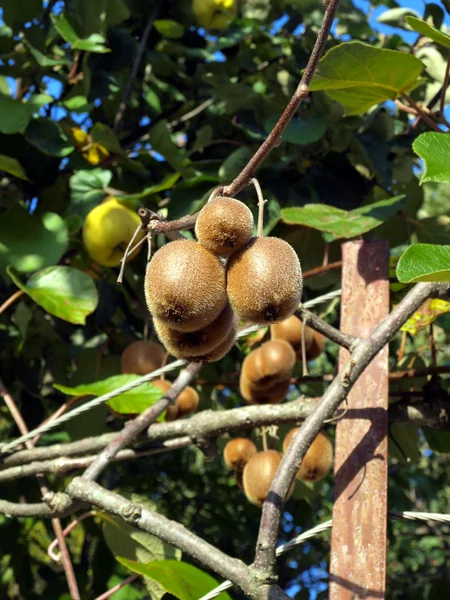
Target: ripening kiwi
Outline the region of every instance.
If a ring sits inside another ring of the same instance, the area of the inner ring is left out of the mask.
[[[229,256],[248,243],[253,234],[254,220],[250,209],[243,203],[233,198],[217,197],[206,204],[199,213],[196,223],[195,232],[199,243],[213,253],[222,256]]]
[[[298,360],[302,360],[302,349],[303,329],[305,336],[305,349],[307,352],[313,343],[314,333],[312,329],[308,327],[303,327],[302,321],[294,315],[292,315],[287,319],[277,324],[271,325],[271,337],[273,340],[278,339],[286,341],[291,345],[295,352]]]
[[[291,316],[298,307],[302,292],[302,275],[300,263],[297,255],[291,246],[284,240],[273,237],[253,237],[246,246],[230,257],[227,267],[227,291],[231,305],[240,318],[250,321],[256,324],[270,324],[279,322]]]
[[[320,432],[311,445],[305,455],[296,476],[297,479],[313,482],[322,479],[327,475],[331,468],[333,460],[333,447],[331,441],[325,433]],[[283,450],[285,453],[293,437],[299,428],[290,429],[283,442]]]
[[[140,340],[130,344],[124,351],[121,356],[121,370],[123,374],[133,374],[144,375],[153,371],[161,367],[165,358],[165,352],[161,345],[150,341]]]
[[[183,239],[168,243],[157,251],[148,266],[145,278],[145,293],[148,307],[153,316],[165,322],[167,326],[180,331],[189,332],[205,327],[218,317],[226,305],[227,299],[225,283],[225,269],[219,258],[194,241]]]
[[[313,360],[319,357],[322,352],[323,352],[325,344],[325,337],[320,333],[316,331],[313,331],[313,342],[309,348],[306,352],[306,357],[307,361]]]
[[[261,507],[268,496],[273,479],[280,464],[282,457],[281,453],[274,450],[268,450],[263,452],[259,452],[250,458],[243,470],[243,484],[245,495],[250,502]],[[293,488],[292,486],[288,496],[292,493]]]
[[[250,439],[239,437],[240,438],[235,438],[229,441],[226,445],[223,452],[224,460],[227,467],[234,470],[242,470],[250,458],[257,453],[257,449],[254,443]]]
[[[179,395],[176,402],[176,405],[169,405],[166,411],[166,421],[170,421],[187,416],[193,413],[197,410],[199,403],[199,396],[197,392],[194,388],[187,386]],[[165,394],[173,386],[171,381],[158,379],[151,382],[154,386],[158,388]]]
[[[204,363],[205,364],[211,362],[216,362],[220,360],[225,356],[226,356],[233,346],[236,340],[237,330],[237,326],[238,325],[234,324],[231,329],[229,333],[223,341],[215,348],[206,354],[199,357],[192,358],[191,361],[194,362]]]
[[[290,385],[290,378],[276,383],[267,389],[261,390],[255,390],[250,383],[245,377],[240,377],[240,393],[246,402],[252,404],[278,404],[284,401],[289,391]]]
[[[180,359],[191,359],[197,357],[203,356],[210,352],[223,342],[231,330],[235,322],[235,315],[228,302],[220,314],[212,323],[201,329],[191,332],[182,332],[169,328],[164,321],[156,318],[153,321],[156,333],[170,354]]]
[[[271,387],[276,383],[290,378],[294,367],[296,358],[295,353],[289,343],[283,340],[271,340],[263,344],[258,348],[249,353],[245,358],[242,364],[241,374],[251,385],[254,390],[265,390]]]

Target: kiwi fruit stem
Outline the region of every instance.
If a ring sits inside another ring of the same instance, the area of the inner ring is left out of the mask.
[[[257,195],[258,199],[258,213],[257,234],[258,238],[263,236],[264,214],[264,205],[268,202],[263,196],[263,192],[258,180],[256,178],[252,178],[252,182],[256,190]]]

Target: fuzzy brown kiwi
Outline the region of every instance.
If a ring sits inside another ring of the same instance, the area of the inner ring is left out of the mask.
[[[205,364],[211,362],[216,362],[220,360],[225,356],[226,356],[233,346],[236,340],[237,330],[237,324],[235,320],[235,323],[232,327],[229,333],[223,341],[215,348],[206,354],[198,357],[191,358],[190,360],[193,362],[197,362]]]
[[[245,495],[250,502],[261,507],[268,496],[273,479],[280,464],[282,457],[281,453],[274,450],[268,450],[263,452],[259,452],[250,458],[243,470],[243,484]],[[288,496],[289,497],[293,490],[292,486]]]
[[[204,328],[191,332],[182,332],[172,329],[166,325],[164,321],[154,318],[153,322],[155,330],[160,340],[164,345],[168,352],[179,359],[189,359],[207,354],[219,345],[224,340],[231,330],[235,321],[235,315],[228,302],[225,307],[218,317],[209,325]]]
[[[302,360],[302,347],[303,331],[304,329],[305,345],[305,350],[307,351],[313,343],[314,333],[312,329],[308,327],[303,327],[302,321],[294,315],[292,315],[287,319],[277,324],[271,325],[271,339],[280,339],[289,343],[293,348],[298,360]]]
[[[319,357],[322,353],[324,349],[325,345],[325,337],[320,333],[314,330],[313,335],[313,342],[310,347],[306,352],[306,357],[307,361],[313,360]]]
[[[165,358],[165,352],[161,345],[150,341],[140,340],[130,344],[123,352],[121,356],[121,370],[123,374],[133,374],[144,375],[153,371],[161,367]]]
[[[172,421],[191,414],[197,410],[199,403],[199,397],[197,391],[188,385],[179,395],[175,405],[169,405],[166,411],[166,415],[165,417],[166,421]],[[171,381],[159,379],[157,380],[152,380],[151,384],[160,389],[165,395],[172,385]]]
[[[329,472],[332,466],[333,460],[333,447],[331,441],[325,433],[320,432],[315,439],[309,448],[304,457],[296,476],[297,479],[312,482],[317,481],[325,477]],[[285,453],[291,442],[293,437],[299,428],[298,427],[290,430],[284,439],[283,444],[283,451]]]
[[[199,213],[196,223],[195,232],[199,243],[213,253],[222,256],[229,256],[248,243],[253,234],[254,220],[250,209],[240,201],[233,198],[217,197],[206,204]]]
[[[253,237],[246,246],[230,257],[227,267],[227,291],[231,305],[240,318],[258,324],[270,324],[279,322],[291,316],[299,305],[303,288],[301,266],[297,255],[291,246],[284,240],[273,237]]]
[[[240,378],[240,393],[246,402],[252,404],[279,404],[285,399],[289,391],[290,385],[290,379],[278,382],[269,388],[264,390],[255,390],[249,381],[244,378]]]
[[[242,470],[250,458],[257,453],[257,449],[254,443],[250,439],[241,437],[230,440],[225,447],[223,453],[224,460],[227,467],[234,470]]]
[[[188,332],[195,331],[208,325],[217,318],[224,308],[227,302],[225,278],[225,269],[220,259],[195,241],[184,239],[168,243],[157,251],[147,267],[145,279],[145,294],[148,307],[153,316],[163,321],[168,326],[179,331]]]
[[[276,383],[290,378],[294,367],[296,358],[295,353],[289,343],[283,340],[271,340],[263,344],[258,348],[249,353],[245,358],[242,364],[241,372],[243,377],[248,380],[254,390],[265,390],[270,388]]]

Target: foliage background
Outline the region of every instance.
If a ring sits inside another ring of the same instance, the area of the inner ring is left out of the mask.
[[[82,247],[80,231],[87,212],[110,194],[132,207],[163,208],[170,220],[199,210],[213,186],[231,181],[253,154],[292,95],[313,44],[323,13],[316,0],[243,0],[241,16],[228,30],[216,35],[196,28],[189,0],[156,3],[142,0],[70,0],[47,3],[39,0],[4,0],[0,35],[0,298],[2,302],[17,290],[10,273],[23,282],[43,268],[61,264],[86,273],[99,295],[97,310],[77,325],[51,315],[27,294],[0,317],[0,375],[20,406],[29,428],[36,426],[67,399],[53,384],[76,386],[120,373],[120,354],[129,342],[142,336],[148,320],[142,288],[144,252],[127,268],[123,287],[116,284],[117,270],[95,266]],[[387,237],[395,258],[413,241],[450,243],[448,187],[441,183],[418,185],[422,166],[410,144],[426,126],[410,131],[408,116],[389,101],[359,116],[345,116],[342,107],[321,91],[313,93],[258,174],[268,201],[265,232],[286,238],[298,251],[304,271],[322,265],[326,241],[318,229],[283,223],[280,210],[316,202],[347,210],[403,193],[408,199],[403,211],[363,236],[367,239]],[[159,510],[232,555],[251,563],[261,511],[248,503],[221,462],[222,440],[218,440],[216,453],[208,457],[195,447],[111,467],[102,481],[108,487],[141,494],[155,501]],[[426,66],[424,82],[412,93],[415,100],[428,102],[442,84],[448,51],[433,44],[416,47],[418,35],[405,29],[404,16],[413,10],[432,19],[438,28],[449,22],[447,3],[342,1],[329,48],[351,39],[416,55]],[[397,426],[394,438],[408,456],[408,463],[391,440],[390,503],[391,509],[449,512],[449,435]],[[53,535],[48,522],[33,519],[16,520],[0,517],[0,596],[13,599],[68,598],[63,570],[45,554]],[[448,529],[392,521],[389,532],[388,598],[409,600],[442,598],[449,585]],[[88,519],[68,538],[83,599],[94,598],[129,574],[108,549],[99,524]],[[280,559],[280,578],[291,595],[299,599],[327,597],[328,537],[324,534]],[[283,520],[284,539],[331,517],[332,479],[312,488],[298,485]],[[123,424],[101,407],[68,423],[65,430],[43,436],[42,443],[73,440],[119,429]],[[427,333],[409,337],[402,363],[397,360],[398,339],[391,345],[391,368],[430,366],[431,359]],[[211,384],[200,386],[202,408],[226,409],[241,404],[235,386],[223,389]],[[145,27],[154,9],[158,11],[120,124],[116,118]],[[202,370],[202,378],[213,382],[238,371],[243,352],[235,348],[223,361]],[[4,499],[39,501],[38,487],[26,478],[1,487]],[[339,270],[306,281],[305,299],[339,288]],[[435,325],[439,364],[448,364],[449,316],[441,316]],[[331,344],[311,368],[312,375],[333,372],[337,351]],[[18,433],[5,407],[0,408],[1,439],[13,439]],[[117,600],[147,597],[142,583],[133,584],[114,596]],[[391,391],[422,390],[425,379],[393,385]],[[300,385],[290,393],[320,395],[323,384]],[[337,324],[339,310],[335,303],[323,307],[323,316]],[[339,260],[341,239],[329,243],[329,261]],[[255,194],[248,188],[239,196],[255,211]],[[55,490],[68,482],[55,478],[50,481]],[[81,294],[79,286],[71,280],[73,297]],[[449,381],[443,376],[441,385],[447,394]]]

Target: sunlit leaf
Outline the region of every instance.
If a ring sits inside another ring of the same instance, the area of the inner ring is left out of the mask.
[[[431,282],[445,282],[450,281],[450,245],[445,246],[430,244],[414,244],[407,249],[400,259],[397,266],[397,276],[400,282],[404,283],[408,283],[424,281]]]
[[[442,314],[450,313],[450,302],[440,299],[434,298],[436,299],[429,299],[423,304],[421,308],[412,315],[401,328],[401,331],[405,331],[412,335],[416,335],[420,331],[427,327],[437,319]]]
[[[450,139],[448,134],[435,132],[427,132],[420,135],[413,143],[413,150],[424,160],[425,168],[420,180],[421,184],[432,181],[433,182],[450,183]]]

